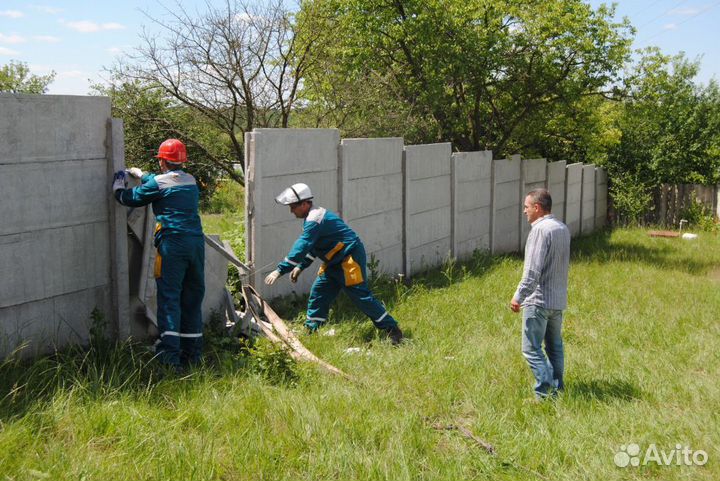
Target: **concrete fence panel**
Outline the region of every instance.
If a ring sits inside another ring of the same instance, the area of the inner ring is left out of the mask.
[[[88,341],[91,313],[96,307],[114,329],[118,327],[117,309],[113,309],[113,279],[111,275],[111,229],[109,207],[111,172],[109,168],[108,124],[110,119],[110,100],[102,97],[48,96],[0,94],[0,190],[3,198],[0,216],[0,356],[6,355],[23,342],[29,343],[28,353],[42,352],[74,342]]]
[[[592,164],[582,166],[582,179],[581,224],[581,232],[583,235],[588,234],[594,231],[595,227],[595,168],[596,167]]]
[[[491,237],[492,193],[492,152],[488,151],[481,152],[461,153],[452,153],[453,203],[453,236],[453,257],[463,260],[469,258],[475,250],[489,250]]]
[[[493,160],[493,220],[491,248],[493,253],[506,253],[520,251],[520,222],[522,213],[521,202],[521,172],[522,166],[520,156],[516,154],[509,159]]]
[[[607,222],[607,194],[608,196],[607,187],[607,172],[602,168],[596,168],[595,173],[595,230],[605,226]]]
[[[284,189],[295,183],[302,182],[309,185],[314,195],[314,204],[336,212],[339,206],[338,165],[339,131],[333,129],[257,129],[246,135],[246,234],[248,239],[246,257],[255,271],[250,281],[264,297],[270,298],[295,292],[308,293],[318,266],[312,265],[305,274],[301,275],[297,284],[289,283],[289,276],[284,276],[273,286],[266,286],[263,282],[263,277],[276,268],[277,263],[285,257],[293,243],[302,232],[302,221],[291,214],[288,207],[275,203],[274,198]]]
[[[521,243],[520,251],[524,250],[527,238],[531,227],[522,213],[522,205],[525,195],[530,191],[534,189],[547,187],[547,163],[546,159],[522,159],[522,179],[523,185],[521,191]]]
[[[583,163],[575,163],[567,166],[566,171],[565,194],[565,223],[568,227],[573,238],[581,233],[581,212],[582,190],[582,177]]]
[[[405,197],[404,201],[405,217],[405,273],[409,275],[441,265],[444,259],[451,255],[452,247],[452,236],[451,219],[452,215],[451,170],[451,143],[446,143],[410,146],[405,147],[404,160]]]
[[[403,272],[403,178],[402,163],[404,142],[402,138],[385,138],[381,139],[345,139],[341,141],[340,152],[341,190],[341,209],[343,218],[360,237],[364,243],[369,261],[373,258],[378,262],[378,269],[385,274],[394,275]]]
[[[565,220],[565,187],[566,165],[566,161],[558,161],[556,162],[551,162],[547,164],[547,188],[551,195],[553,202],[552,212],[555,217],[564,222]]]

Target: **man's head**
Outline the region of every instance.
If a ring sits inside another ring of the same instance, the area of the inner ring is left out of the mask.
[[[303,218],[307,217],[309,211],[313,205],[312,201],[313,197],[311,190],[305,183],[296,183],[279,194],[275,199],[277,203],[290,206],[290,211],[298,218]]]
[[[523,211],[525,214],[529,223],[532,223],[544,216],[551,213],[552,205],[552,199],[548,190],[543,188],[539,189],[535,189],[529,192],[528,193],[525,198]]]
[[[161,144],[155,157],[158,158],[162,172],[165,172],[182,168],[183,163],[187,162],[187,153],[185,144],[181,141],[177,139],[167,139]]]
[[[313,204],[312,200],[305,200],[290,204],[289,205],[291,213],[297,217],[295,218],[306,218]]]

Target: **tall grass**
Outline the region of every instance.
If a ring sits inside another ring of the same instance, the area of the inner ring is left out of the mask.
[[[573,241],[569,302],[564,329],[567,355],[566,392],[553,402],[532,404],[531,375],[520,353],[520,318],[506,307],[522,272],[522,258],[515,256],[494,257],[478,254],[469,263],[452,265],[416,278],[408,285],[381,279],[373,281],[377,294],[388,306],[410,338],[401,348],[392,347],[342,295],[331,314],[330,323],[318,334],[301,338],[310,349],[358,379],[355,383],[325,375],[306,365],[284,365],[296,375],[291,382],[279,382],[238,352],[211,354],[208,364],[183,377],[167,376],[159,380],[149,355],[137,346],[123,344],[104,349],[79,349],[27,363],[9,360],[0,367],[0,479],[205,480],[390,479],[394,480],[517,479],[717,479],[720,441],[720,359],[718,355],[720,239],[705,233],[694,243],[677,239],[652,239],[640,230],[620,230]],[[672,450],[677,443],[706,451],[710,459],[705,466],[646,466],[618,468],[612,460],[619,447],[630,443]],[[304,298],[295,298],[274,304],[286,319],[303,319]],[[453,426],[461,426],[496,449],[494,457]]]

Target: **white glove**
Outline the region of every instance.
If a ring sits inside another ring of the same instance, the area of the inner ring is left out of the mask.
[[[141,169],[136,167],[133,167],[128,169],[125,171],[133,177],[139,179],[144,175],[144,173]]]
[[[281,275],[281,273],[277,270],[275,270],[269,274],[264,280],[266,285],[273,285]]]
[[[295,267],[290,274],[290,278],[291,282],[296,283],[300,274],[302,273],[302,269],[299,267]]]
[[[113,193],[119,190],[127,188],[127,183],[125,171],[117,171],[114,175],[112,187]]]

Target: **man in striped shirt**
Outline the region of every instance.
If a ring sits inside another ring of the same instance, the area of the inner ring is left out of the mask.
[[[561,332],[563,316],[563,311],[567,306],[567,293],[570,247],[570,234],[567,226],[558,220],[551,214],[552,200],[549,192],[545,189],[536,189],[529,192],[524,200],[524,213],[532,227],[526,242],[523,276],[509,306],[513,312],[519,312],[522,306],[523,312],[522,351],[536,380],[534,389],[537,399],[543,399],[557,390],[563,390],[564,350]],[[544,340],[545,352],[541,349]]]

